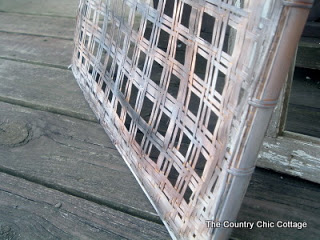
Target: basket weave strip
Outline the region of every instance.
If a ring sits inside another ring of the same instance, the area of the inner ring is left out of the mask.
[[[207,228],[206,220],[219,220],[224,201],[228,192],[228,183],[236,176],[247,176],[253,172],[253,168],[237,169],[242,159],[239,155],[243,136],[245,132],[248,114],[253,105],[262,103],[251,101],[260,82],[263,68],[267,63],[267,59],[284,6],[282,1],[277,0],[259,1],[253,0],[244,2],[228,0],[160,0],[155,4],[148,0],[80,0],[72,70],[88,101],[108,134],[145,191],[174,238],[191,239],[207,239],[214,235],[215,229]]]

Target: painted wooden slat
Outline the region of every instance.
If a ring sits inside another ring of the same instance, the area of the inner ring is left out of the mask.
[[[320,169],[319,165],[320,153],[320,149],[319,140],[315,138],[307,137],[298,134],[292,133],[288,133],[284,136],[280,136],[277,138],[265,138],[260,154],[257,164],[260,167],[272,169],[277,171],[282,172],[318,183],[320,183],[319,177]]]

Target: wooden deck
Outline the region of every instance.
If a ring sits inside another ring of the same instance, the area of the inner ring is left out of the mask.
[[[75,15],[78,0],[57,1],[41,0],[0,0],[0,240],[27,239],[25,240],[51,239],[170,239],[169,234],[117,151],[101,127],[96,121],[68,67],[71,60],[73,31],[75,27]],[[255,228],[251,230],[244,228],[233,229],[232,239],[317,239],[320,235],[320,190],[319,185],[262,169],[256,169],[238,217],[238,221],[307,221],[308,227],[301,230],[286,228]],[[56,8],[57,4],[63,3],[63,7]]]

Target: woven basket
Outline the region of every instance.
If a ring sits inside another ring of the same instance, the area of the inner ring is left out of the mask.
[[[79,5],[72,70],[91,107],[157,211],[173,238],[182,239],[225,239],[231,230],[223,227],[210,227],[210,223],[235,220],[252,173],[268,122],[278,98],[312,1],[256,0],[235,1],[229,0],[158,0],[155,5],[152,0],[81,0]]]

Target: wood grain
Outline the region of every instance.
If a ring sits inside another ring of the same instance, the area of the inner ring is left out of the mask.
[[[307,38],[305,37],[300,41],[297,56],[296,66],[305,68],[320,69],[320,61],[319,57],[320,53],[320,39],[318,38]]]
[[[320,170],[319,165],[319,155],[320,151],[319,142],[314,138],[315,142],[311,142],[312,138],[307,138],[303,136],[299,139],[299,134],[289,133],[284,132],[289,136],[280,136],[277,138],[266,138],[261,149],[259,158],[256,164],[260,167],[271,169],[282,172],[318,183],[320,183],[319,178],[319,174]]]
[[[25,35],[51,36],[56,38],[72,40],[74,35],[75,21],[74,19],[43,16],[38,16],[26,15],[7,13],[0,13],[0,32],[4,32],[19,33]]]
[[[50,189],[44,187],[6,174],[0,173],[0,222],[1,232],[0,239],[23,239],[27,240],[50,239],[141,239],[169,239],[169,236],[164,226],[134,217],[88,201]]]
[[[296,68],[294,73],[294,77],[292,85],[292,89],[290,95],[290,103],[288,104],[299,105],[302,107],[306,107],[319,108],[318,100],[320,99],[319,83],[319,74],[318,76],[319,71],[315,70]]]
[[[320,196],[320,189],[318,184],[311,183],[306,181],[302,181],[287,175],[281,175],[274,172],[261,169],[256,169],[250,184],[238,217],[237,221],[271,221],[275,222],[280,221],[288,221],[307,222],[307,227],[301,230],[290,228],[258,228],[256,227],[251,230],[247,229],[234,229],[233,235],[239,239],[246,239],[250,240],[259,239],[302,239],[306,238],[311,239],[317,239],[320,233],[319,228],[320,204],[318,200]]]
[[[24,35],[5,33],[0,33],[0,57],[5,57],[18,60],[24,60],[61,66],[62,67],[67,68],[71,63],[72,50],[73,42],[68,40],[59,39],[47,37],[39,37]]]
[[[0,141],[0,159],[1,171],[6,171],[59,190],[106,205],[144,217],[148,216],[154,220],[155,214],[148,201],[123,161],[102,129],[98,124],[92,123],[45,112],[37,111],[2,103],[0,105],[1,126],[2,130],[5,123],[15,124],[15,128],[20,125],[19,135],[9,144]],[[319,189],[318,185],[313,184],[264,170],[257,169],[253,177],[237,220],[242,221],[274,220],[278,219],[291,220],[307,220],[309,224],[308,230],[301,233],[312,235],[318,232],[316,223],[319,219]],[[236,229],[232,236],[247,239],[257,239],[257,236],[265,236],[260,239],[269,239],[276,235],[283,239],[287,236],[292,236],[296,233],[287,229],[254,229],[254,231],[246,229]],[[12,214],[21,214],[11,210]],[[64,237],[61,239],[69,239],[69,235]],[[48,224],[45,228],[50,228]]]
[[[0,239],[155,239],[170,239],[164,227],[140,218],[148,218],[154,221],[159,221],[156,214],[107,136],[98,124],[16,106],[0,102],[0,170],[20,177],[19,178],[0,173]],[[14,59],[18,62],[0,60],[0,100],[93,121],[94,117],[84,102],[82,94],[72,90],[78,89],[70,72],[43,66],[19,63],[21,59],[42,63],[67,66],[69,62],[75,21],[72,17],[78,1],[74,0],[63,3],[63,8],[52,7],[57,1],[51,2],[42,0],[24,1],[11,0],[0,2],[0,17],[0,55]],[[252,179],[238,218],[239,221],[276,220],[280,219],[287,220],[308,221],[308,228],[301,231],[286,229],[235,229],[231,237],[238,239],[300,239],[307,238],[316,239],[319,235],[319,186],[289,177],[263,170],[257,169]],[[318,162],[299,152],[290,161],[290,154],[295,151],[291,140],[281,138],[265,146],[272,147],[261,151],[275,153],[279,158],[267,158],[262,167],[271,168],[301,177],[301,172],[309,180],[318,181]],[[60,18],[39,15],[62,15],[67,17]],[[26,181],[21,178],[40,183],[47,187]],[[23,13],[19,14],[6,13],[12,11]],[[105,206],[109,206],[120,211],[113,210]],[[8,70],[15,70],[9,75]],[[320,151],[315,147],[315,153]]]
[[[0,99],[3,101],[15,103],[24,102],[38,109],[54,111],[63,114],[93,121],[96,119],[84,99],[82,94],[70,71],[52,68],[5,60],[0,60],[0,79],[2,84],[0,90]]]
[[[320,136],[320,109],[318,108],[307,107],[299,105],[290,104],[289,106],[287,118],[288,116],[288,119],[286,125],[286,130],[289,131],[307,135],[308,136],[316,137],[319,138]]]
[[[0,36],[1,56],[16,58],[17,60],[22,59],[37,60],[41,62],[45,62],[51,64],[62,64],[67,65],[69,62],[69,57],[71,53],[72,42],[70,41],[52,38],[46,38],[22,35],[18,35],[3,33]],[[317,115],[319,113],[304,106],[308,106],[316,107],[317,89],[311,85],[301,72],[296,73],[295,81],[293,85],[293,91],[291,94],[291,103],[289,111],[289,118],[287,124],[287,129],[294,131],[306,132],[310,135],[316,136],[319,132],[318,126],[313,123],[315,119],[319,119]],[[268,159],[263,157],[258,160],[258,165],[270,169],[283,172],[304,178],[313,181],[317,181],[317,165],[313,160],[308,158],[300,159],[299,164],[293,164],[285,165],[278,160],[283,156],[290,155],[287,150],[287,141],[279,147],[285,152],[277,151],[277,160]],[[78,97],[72,96],[78,102],[84,101],[81,93]],[[47,95],[49,104],[55,103],[56,99]],[[56,105],[58,112],[63,113],[60,108],[62,102]],[[262,150],[261,155],[265,156],[270,149],[266,151]],[[68,95],[63,93],[67,88],[61,88],[61,95]],[[95,120],[94,116],[89,113],[90,119]],[[301,122],[305,122],[309,120],[308,124],[301,125]],[[266,139],[265,145],[271,142]],[[301,164],[305,160],[309,164]],[[283,141],[280,139],[278,144],[282,144]],[[310,96],[307,98],[303,97],[306,95]],[[73,81],[72,76],[69,81]],[[299,147],[294,145],[297,150]],[[20,63],[11,63],[14,64],[22,64]],[[45,67],[43,71],[47,71]],[[40,104],[38,102],[32,104]]]
[[[26,178],[66,192],[109,204],[113,204],[117,208],[121,208],[125,211],[130,211],[135,209],[142,214],[155,218],[155,212],[127,167],[102,128],[97,124],[40,111],[36,111],[4,103],[0,103],[0,121],[2,129],[2,138],[4,132],[10,131],[8,125],[15,124],[16,128],[20,126],[28,132],[27,137],[21,141],[21,137],[17,137],[17,141],[12,140],[10,144],[4,144],[0,145],[0,164],[3,171],[18,175]]]
[[[70,0],[66,1],[62,0],[51,1],[43,0],[12,0],[8,1],[0,1],[0,10],[7,12],[15,12],[29,14],[36,14],[49,15],[60,16],[75,17],[78,3],[78,0]]]

